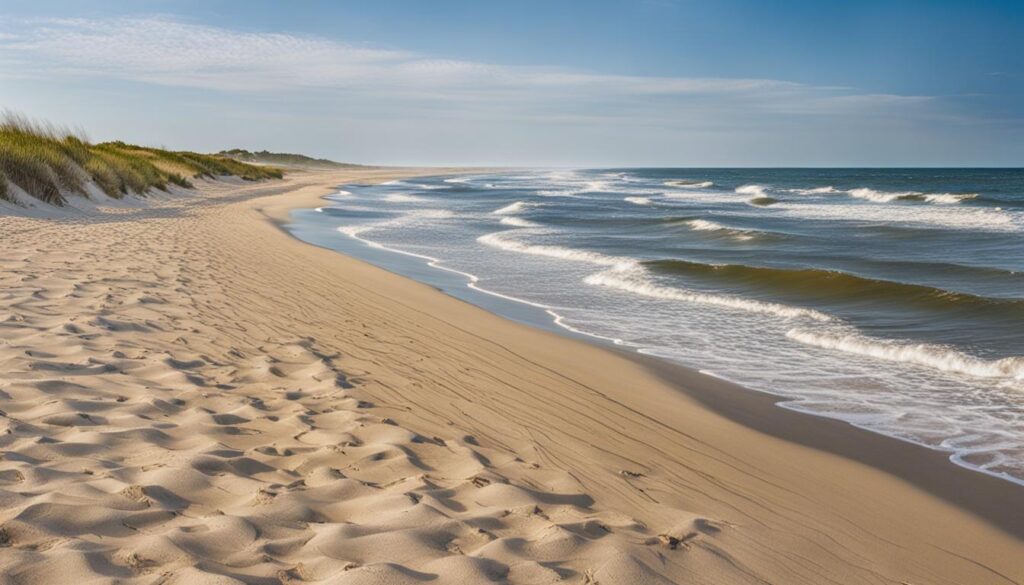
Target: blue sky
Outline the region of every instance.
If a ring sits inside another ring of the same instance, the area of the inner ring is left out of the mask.
[[[387,0],[316,2],[137,0],[133,2],[53,2],[6,0],[0,13],[0,106],[84,129],[95,140],[118,138],[138,143],[204,150],[240,147],[303,152],[348,161],[373,163],[585,166],[1022,166],[1024,155],[1024,2],[647,0],[476,2]]]

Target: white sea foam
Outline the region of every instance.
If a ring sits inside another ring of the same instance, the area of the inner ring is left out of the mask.
[[[635,263],[617,265],[611,269],[585,277],[584,282],[588,284],[613,288],[647,297],[709,305],[788,318],[807,318],[819,321],[833,321],[832,317],[819,311],[775,303],[704,293],[657,285],[647,278],[643,267]]]
[[[466,177],[456,177],[443,180],[446,183],[466,183],[470,181],[470,178]]]
[[[927,367],[947,372],[953,372],[981,378],[1005,378],[1024,380],[1024,357],[1013,357],[996,360],[986,360],[974,357],[944,346],[931,344],[917,344],[870,338],[854,332],[819,332],[802,329],[793,329],[786,333],[789,338],[805,344],[889,361],[909,363]]]
[[[405,188],[409,188],[423,190],[432,190],[443,189],[446,187],[439,185],[432,185],[420,183],[415,183],[402,180],[393,180],[381,184],[381,185],[392,186],[397,186]]]
[[[678,188],[691,189],[711,188],[714,184],[712,181],[693,182],[682,180],[669,180],[664,182],[664,185]]]
[[[731,196],[727,195],[723,198],[722,193],[704,192],[691,190],[685,191],[667,191],[658,193],[665,199],[693,201],[697,200],[710,202],[717,201],[731,201]]]
[[[502,215],[511,215],[520,213],[533,205],[523,201],[517,201],[513,203],[492,212],[493,214]]]
[[[731,236],[739,240],[748,240],[753,239],[754,235],[751,231],[735,228],[731,228],[713,221],[700,219],[694,219],[686,222],[692,230],[699,231],[720,232]]]
[[[902,200],[922,200],[926,202],[947,205],[957,204],[977,197],[977,194],[935,193],[927,193],[915,191],[889,192],[875,190],[868,188],[850,189],[847,193],[854,197],[880,203],[885,203]]]
[[[562,189],[556,189],[540,190],[536,191],[536,195],[547,197],[558,197],[581,198],[582,194],[597,192],[617,192],[607,181],[588,181],[579,186],[573,186]]]
[[[886,192],[878,191],[868,188],[858,188],[847,191],[853,197],[881,203],[891,202],[907,196],[921,195],[921,193],[912,191],[900,192]]]
[[[602,337],[577,330],[565,324],[562,316],[554,312],[550,306],[497,292],[479,286],[479,277],[473,274],[445,266],[439,258],[396,248],[362,237],[366,233],[375,229],[394,226],[413,219],[425,217],[449,217],[453,214],[440,210],[421,210],[421,212],[414,212],[395,219],[377,223],[354,226],[341,226],[337,230],[361,242],[370,247],[424,260],[432,268],[460,275],[467,279],[467,287],[482,293],[544,310],[555,319],[555,324],[567,329],[596,337]]]
[[[712,221],[699,219],[694,219],[687,222],[692,229],[699,231],[711,231],[730,230],[727,227]]]
[[[624,201],[638,205],[648,205],[652,202],[651,198],[647,197],[625,197]]]
[[[345,211],[352,212],[379,212],[381,208],[372,206],[352,205],[331,205],[331,206],[319,208],[321,210],[333,210],[345,212]]]
[[[632,345],[620,338],[610,337],[579,329],[568,324],[564,316],[551,309],[545,309],[545,311],[552,319],[554,324],[574,333],[590,337],[609,341],[616,345]]]
[[[351,237],[358,239],[359,235],[384,226],[380,224],[367,224],[363,225],[342,226],[337,229],[339,232]]]
[[[818,321],[832,321],[832,317],[815,310],[767,302],[688,291],[654,284],[645,277],[646,270],[637,259],[611,256],[589,251],[550,245],[529,244],[513,238],[514,230],[488,234],[477,238],[478,242],[499,249],[520,253],[555,258],[562,260],[582,262],[611,267],[611,269],[585,277],[584,283],[615,288],[650,297],[712,305],[790,318],[809,318]]]
[[[986,231],[1012,232],[1024,230],[1024,214],[1003,210],[980,208],[968,208],[956,206],[901,206],[897,211],[889,206],[875,206],[852,204],[833,204],[823,205],[782,202],[772,207],[794,217],[829,221],[833,220],[862,221],[886,225],[893,224],[932,226],[956,229]]]
[[[772,205],[778,201],[767,194],[768,187],[761,185],[752,184],[738,187],[734,190],[737,194],[749,196],[748,204],[752,205],[761,206]]]
[[[978,194],[962,194],[940,193],[930,193],[924,195],[925,201],[941,204],[957,204],[969,200],[975,199]]]
[[[540,225],[534,222],[521,218],[512,216],[509,216],[501,218],[500,223],[507,226],[525,228],[531,228],[540,227]]]
[[[412,203],[425,201],[423,198],[403,193],[393,193],[385,196],[384,200],[388,202],[399,203]]]
[[[738,187],[734,190],[737,194],[746,195],[754,197],[765,197],[767,187],[755,184],[751,184]]]
[[[358,236],[367,232],[384,228],[394,227],[418,221],[424,219],[443,219],[455,216],[451,211],[442,209],[423,209],[410,212],[394,218],[378,222],[337,227],[338,232],[363,241],[369,245],[376,247],[382,247],[375,243],[363,239]]]
[[[608,266],[615,266],[621,264],[636,264],[635,260],[628,258],[619,258],[598,253],[559,246],[547,245],[528,244],[515,239],[511,235],[515,230],[496,232],[479,237],[477,241],[481,243],[498,249],[520,253],[555,258],[563,260],[583,262]]]
[[[441,218],[454,216],[451,212],[444,210],[419,210],[397,218],[371,224],[338,227],[338,231],[361,242],[370,247],[424,260],[432,268],[460,275],[467,279],[466,286],[481,293],[544,310],[551,318],[555,325],[573,333],[609,341],[617,345],[627,345],[622,339],[605,336],[576,328],[566,322],[565,317],[555,311],[553,307],[491,290],[479,285],[480,278],[474,274],[455,269],[444,265],[441,259],[431,256],[399,249],[362,237],[367,232],[384,227],[390,227],[419,218],[430,217]],[[537,225],[519,218],[508,217],[502,219],[502,223],[510,223],[514,225],[530,224]]]
[[[829,194],[840,193],[840,191],[831,186],[823,186],[825,187],[820,187],[805,189],[788,189],[788,192],[804,195]]]

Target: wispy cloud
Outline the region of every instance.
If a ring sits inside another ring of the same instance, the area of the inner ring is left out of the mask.
[[[39,75],[100,76],[150,83],[231,92],[282,92],[309,89],[329,89],[413,100],[470,101],[505,105],[534,102],[571,104],[633,101],[664,109],[663,99],[708,105],[724,100],[733,105],[742,104],[816,113],[831,104],[841,109],[899,105],[923,99],[861,93],[849,89],[816,87],[772,79],[702,78],[614,75],[543,66],[507,66],[460,60],[441,60],[407,51],[360,46],[313,36],[259,32],[243,32],[159,17],[100,20],[78,19],[50,19],[16,22],[0,20],[0,60],[21,63]]]
[[[380,68],[407,62],[412,56],[402,52],[354,47],[319,38],[273,33],[245,33],[162,18],[121,18],[111,20],[53,19],[3,23],[13,29],[0,33],[0,53],[30,58],[45,74],[57,70],[85,75],[100,75],[163,84],[224,90],[263,91],[293,86],[333,85],[365,77]]]
[[[31,114],[93,124],[95,131],[157,143],[172,139],[198,149],[236,145],[301,150],[346,159],[381,162],[512,164],[762,164],[883,164],[933,159],[964,148],[965,136],[987,145],[994,126],[978,124],[979,113],[946,97],[899,95],[832,84],[817,85],[780,79],[638,75],[564,67],[549,63],[513,65],[443,58],[397,48],[365,45],[305,34],[242,31],[166,17],[13,20],[0,18],[0,101]],[[116,113],[101,102],[120,99]],[[153,118],[154,107],[166,114]],[[968,130],[951,134],[952,126]]]

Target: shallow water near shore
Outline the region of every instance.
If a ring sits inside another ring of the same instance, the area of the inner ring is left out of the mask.
[[[528,324],[621,345],[790,399],[786,407],[845,420],[864,428],[950,452],[957,463],[1024,484],[1024,170],[965,169],[614,169],[610,170],[537,170],[344,186],[320,209],[295,212],[290,230],[303,240],[339,251],[428,284],[494,312]]]

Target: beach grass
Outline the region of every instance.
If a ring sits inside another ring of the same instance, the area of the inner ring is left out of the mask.
[[[252,181],[283,178],[283,171],[273,167],[248,164],[228,157],[131,145],[118,141],[92,144],[79,132],[45,123],[33,121],[17,114],[5,113],[0,118],[0,199],[14,200],[8,182],[15,185],[32,197],[53,205],[64,205],[68,194],[88,196],[88,184],[94,184],[109,197],[121,198],[128,194],[143,195],[152,189],[167,190],[171,184],[190,189],[192,179],[232,176]]]
[[[343,169],[355,169],[368,168],[364,165],[338,162],[322,158],[314,158],[301,154],[272,152],[265,150],[254,152],[237,148],[221,151],[218,155],[242,162],[266,164],[285,167]]]

